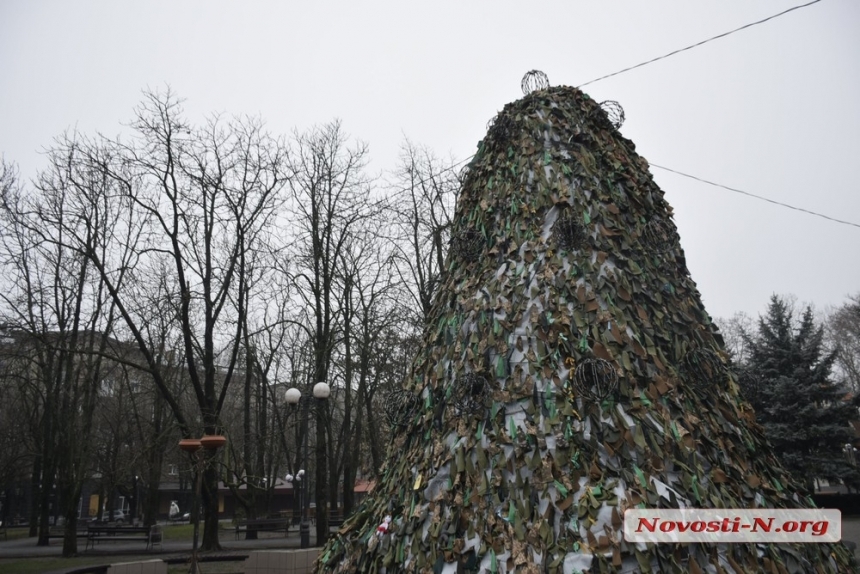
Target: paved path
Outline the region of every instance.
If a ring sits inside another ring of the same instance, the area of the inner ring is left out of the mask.
[[[190,554],[193,542],[182,540],[165,540],[162,547],[156,546],[152,551],[146,551],[144,542],[102,542],[85,551],[86,539],[78,539],[79,556],[150,555],[159,558],[163,555]],[[280,549],[301,547],[298,532],[290,533],[286,536],[273,533],[261,533],[262,538],[255,540],[236,540],[234,532],[226,530],[221,532],[219,538],[224,554],[246,553],[255,549]],[[0,558],[16,558],[58,556],[62,556],[62,539],[52,539],[49,546],[36,546],[34,538],[22,538],[16,540],[0,541]],[[315,542],[315,535],[311,531],[311,545]]]
[[[860,516],[844,516],[842,522],[842,540],[853,542],[860,548]],[[860,558],[860,550],[856,553]]]
[[[79,550],[82,556],[102,557],[115,556],[150,556],[164,559],[188,557],[191,551],[191,541],[166,540],[162,547],[146,552],[144,544],[137,542],[109,542],[101,543],[94,548],[83,552],[85,540],[79,540]],[[219,555],[223,556],[240,554],[244,555],[252,550],[269,549],[300,548],[300,540],[297,532],[289,533],[286,537],[272,533],[262,533],[263,538],[256,540],[236,540],[233,531],[226,530],[221,533],[220,540],[223,550],[216,553],[206,553],[207,556]],[[58,556],[62,555],[62,540],[54,539],[49,546],[38,547],[33,538],[23,538],[18,540],[0,541],[0,558],[16,558]],[[843,518],[842,540],[854,542],[860,549],[860,516],[849,516]],[[311,536],[311,545],[315,543],[313,530]],[[51,574],[61,574],[61,570]],[[860,556],[860,550],[856,553]]]

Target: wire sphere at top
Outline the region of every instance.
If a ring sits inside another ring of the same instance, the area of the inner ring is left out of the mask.
[[[531,70],[525,74],[521,82],[521,87],[525,96],[533,92],[546,89],[550,86],[548,78],[544,72],[537,70]]]
[[[468,229],[453,236],[451,242],[451,251],[457,256],[467,261],[472,261],[477,259],[479,255],[483,252],[486,242],[481,233],[473,229]]]
[[[645,246],[653,253],[665,253],[671,251],[675,248],[677,241],[677,236],[671,225],[663,219],[655,218],[647,223],[642,232],[642,240]]]
[[[477,415],[483,413],[486,407],[486,403],[490,389],[486,378],[482,375],[475,373],[467,373],[457,378],[454,383],[454,387],[451,399],[451,403],[457,411],[459,415]]]
[[[616,101],[610,100],[599,103],[600,107],[606,115],[609,121],[615,129],[619,129],[623,124],[625,120],[625,114],[621,105]]]
[[[571,251],[582,247],[587,238],[587,234],[584,228],[575,216],[569,213],[563,213],[558,219],[553,226],[553,236],[559,248]]]
[[[687,384],[692,387],[701,390],[705,390],[724,382],[728,373],[726,366],[717,354],[709,349],[699,348],[688,351],[682,360],[681,373]]]
[[[420,398],[413,393],[405,389],[397,388],[386,394],[385,399],[384,413],[386,421],[392,430],[406,426],[409,422],[417,413],[420,406]]]
[[[595,401],[601,401],[614,394],[618,387],[618,375],[616,369],[610,362],[603,359],[593,358],[582,361],[575,369],[573,380],[573,390],[577,394]]]
[[[515,133],[516,129],[516,125],[513,119],[506,113],[502,112],[490,120],[487,125],[487,131],[488,139],[503,141],[511,138]]]

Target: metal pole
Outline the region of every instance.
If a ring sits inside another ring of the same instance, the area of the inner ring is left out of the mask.
[[[302,417],[302,428],[303,432],[302,447],[302,462],[305,471],[300,484],[301,493],[300,498],[301,513],[300,534],[300,548],[305,549],[310,547],[310,525],[308,521],[308,484],[310,474],[308,468],[308,434],[309,430],[308,417],[311,397],[301,397]]]
[[[199,574],[198,559],[198,546],[199,524],[199,509],[202,479],[202,463],[204,455],[202,447],[194,454],[197,458],[197,477],[195,491],[193,514],[194,518],[193,541],[190,574]]]

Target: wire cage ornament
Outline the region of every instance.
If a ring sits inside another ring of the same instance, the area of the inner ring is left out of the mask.
[[[405,389],[398,388],[391,391],[385,395],[384,415],[389,428],[393,430],[406,426],[418,411],[421,402],[418,396],[411,392]]]
[[[687,384],[696,390],[706,390],[724,382],[728,374],[728,369],[717,353],[709,349],[703,348],[697,348],[689,351],[685,354],[681,364],[681,374]]]
[[[622,126],[625,120],[625,114],[622,106],[616,101],[609,100],[600,103],[598,107],[602,110],[610,124],[617,130]]]
[[[575,369],[572,382],[567,388],[569,400],[573,401],[576,396],[582,396],[593,401],[600,402],[611,396],[615,395],[618,388],[618,375],[614,366],[607,360],[596,358],[584,359]]]
[[[546,89],[550,86],[548,78],[544,72],[537,70],[531,70],[524,75],[521,82],[521,87],[524,95],[528,95],[533,92]]]
[[[560,248],[568,251],[572,251],[582,247],[587,239],[587,234],[583,226],[578,219],[568,210],[559,216],[553,227],[553,236],[557,244]]]
[[[475,260],[482,253],[485,246],[485,241],[481,233],[473,229],[468,229],[452,236],[451,247],[451,251],[460,258],[467,260]]]
[[[486,408],[486,404],[490,391],[489,383],[483,375],[476,373],[467,373],[457,378],[455,381],[450,403],[460,415],[474,415],[481,414]]]
[[[656,218],[648,222],[643,229],[641,237],[644,246],[652,252],[659,254],[666,253],[673,250],[677,244],[677,235],[671,224],[660,218]]]
[[[513,118],[505,112],[501,112],[488,121],[487,126],[487,138],[497,141],[504,141],[510,139],[514,134],[516,130],[516,124]]]

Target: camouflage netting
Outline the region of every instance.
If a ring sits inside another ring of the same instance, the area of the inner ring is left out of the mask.
[[[687,270],[669,206],[631,142],[620,136],[607,113],[583,92],[570,87],[538,88],[497,115],[470,166],[458,204],[447,273],[438,291],[422,347],[392,423],[397,430],[384,473],[373,491],[320,554],[319,572],[684,572],[850,572],[849,554],[841,545],[633,544],[623,541],[620,519],[629,507],[674,508],[811,507],[771,453],[727,365],[724,345]],[[393,518],[385,535],[376,533],[386,514]]]

